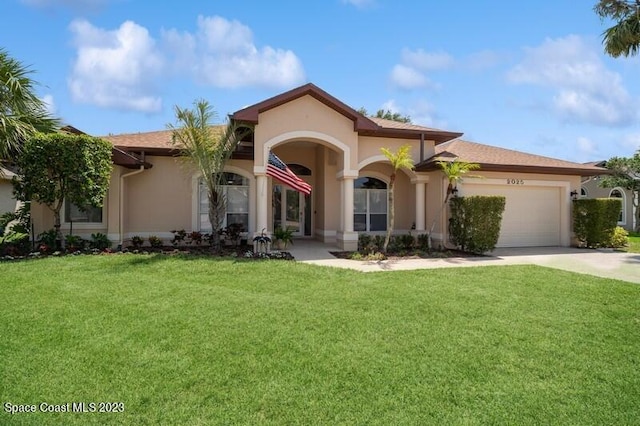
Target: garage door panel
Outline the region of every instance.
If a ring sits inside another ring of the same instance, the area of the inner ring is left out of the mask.
[[[505,210],[503,216],[500,235],[497,246],[504,247],[555,246],[560,245],[560,189],[556,187],[545,187],[523,186],[464,184],[464,196],[483,195],[497,195],[506,197]]]

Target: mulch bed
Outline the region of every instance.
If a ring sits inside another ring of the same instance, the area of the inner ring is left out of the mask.
[[[403,253],[390,253],[384,255],[384,259],[389,260],[412,259],[439,259],[461,257],[467,258],[472,257],[483,257],[486,255],[480,255],[458,250],[433,250],[429,252],[425,251],[419,251]],[[333,256],[340,259],[357,260],[369,260],[366,254],[360,252],[361,258],[354,258],[353,256],[359,252],[349,251],[329,251]],[[370,256],[376,256],[374,254]]]

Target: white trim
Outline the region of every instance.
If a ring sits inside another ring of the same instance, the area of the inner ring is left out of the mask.
[[[622,208],[621,213],[622,221],[618,221],[617,224],[623,226],[625,226],[627,221],[627,195],[624,189],[620,187],[615,187],[610,190],[609,194],[609,198],[621,199],[622,201]],[[623,196],[619,197],[612,197],[611,195],[614,191],[617,191]]]
[[[231,165],[226,165],[223,170],[223,172],[238,174],[248,180],[249,191],[248,195],[249,201],[248,224],[250,230],[244,231],[250,234],[250,233],[254,232],[256,224],[255,222],[256,218],[256,192],[255,176],[248,171],[239,167]],[[192,230],[201,232],[199,219],[200,215],[199,211],[200,207],[199,192],[199,181],[203,175],[199,172],[197,172],[192,175],[192,195],[191,199],[192,215]]]
[[[364,171],[364,174],[359,176],[358,178],[363,178],[370,177],[384,182],[387,187],[386,190],[387,197],[386,198],[386,220],[387,218],[386,229],[383,231],[372,231],[368,230],[360,231],[353,231],[356,232],[370,233],[373,232],[383,232],[385,233],[389,226],[390,209],[389,196],[389,177],[381,173],[372,171]],[[370,227],[370,214],[371,216],[370,207],[369,190],[374,188],[356,188],[359,190],[363,189],[367,190],[367,194],[366,205],[367,203],[366,221],[367,227]],[[352,215],[354,224],[355,226],[355,214],[364,214],[362,213],[355,213],[355,195],[352,204],[353,204]],[[353,184],[354,196],[355,194],[355,179]]]
[[[320,132],[304,130],[288,132],[278,135],[270,139],[263,144],[263,164],[261,165],[254,166],[254,173],[257,168],[266,170],[266,165],[268,160],[269,152],[278,145],[293,140],[308,139],[312,139],[316,142],[322,144],[328,144],[340,149],[343,153],[343,170],[344,174],[357,173],[357,171],[350,171],[351,148],[347,144],[332,136]]]
[[[382,155],[376,155],[367,158],[359,162],[358,166],[358,170],[361,171],[365,167],[371,164],[379,162],[385,163],[389,164],[390,162],[386,156]],[[418,178],[415,172],[411,170],[409,170],[402,168],[401,170],[412,180]]]
[[[102,211],[102,222],[73,222],[72,230],[102,229],[106,230],[108,226],[107,215],[107,197],[106,195],[103,202]],[[60,211],[61,221],[61,230],[71,230],[71,222],[66,222],[66,200],[64,200]]]

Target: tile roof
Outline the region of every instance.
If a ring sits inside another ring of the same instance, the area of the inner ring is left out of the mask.
[[[444,132],[444,130],[427,127],[414,124],[410,123],[405,123],[397,121],[382,118],[374,117],[369,117],[369,119],[376,123],[379,126],[386,129],[396,129],[411,130],[429,132]]]
[[[172,130],[161,130],[163,131],[158,131],[139,133],[135,133],[103,136],[100,138],[110,141],[114,146],[126,149],[138,148],[142,150],[146,148],[161,148],[172,149]]]
[[[458,139],[436,146],[435,155],[415,166],[417,171],[426,171],[438,169],[437,160],[444,160],[450,161],[457,158],[463,161],[478,163],[481,165],[481,170],[492,171],[506,171],[538,173],[549,173],[586,176],[604,174],[609,172],[605,169],[594,165],[577,163],[493,146]]]

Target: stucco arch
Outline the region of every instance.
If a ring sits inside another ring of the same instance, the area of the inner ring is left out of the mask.
[[[365,167],[371,164],[379,162],[389,164],[389,161],[386,156],[381,154],[379,155],[371,156],[359,162],[358,167],[358,173]],[[404,168],[400,169],[412,180],[414,180],[418,177],[414,171],[405,169]]]
[[[356,176],[358,172],[350,168],[352,152],[351,147],[333,136],[321,132],[303,130],[293,131],[281,134],[272,138],[263,144],[263,164],[258,167],[266,172],[266,164],[270,150],[281,144],[297,140],[309,140],[330,147],[337,149],[343,153],[343,169],[341,172],[342,175]]]

